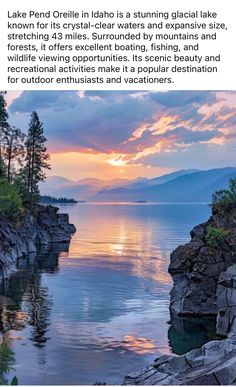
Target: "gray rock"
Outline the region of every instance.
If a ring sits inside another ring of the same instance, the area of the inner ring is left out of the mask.
[[[223,273],[219,277],[217,289],[217,306],[218,310],[217,317],[217,334],[221,336],[225,337],[229,335],[236,335],[235,325],[236,321],[236,266],[235,264],[230,267]]]
[[[169,271],[173,278],[174,285],[171,291],[170,310],[172,314],[187,315],[191,314],[196,315],[217,314],[216,297],[216,290],[218,281],[220,274],[233,264],[236,260],[236,210],[234,207],[231,212],[224,215],[214,210],[212,215],[207,222],[193,228],[191,232],[191,241],[184,246],[180,246],[171,253],[170,260]],[[207,241],[206,236],[208,226],[224,228],[228,232],[228,236],[212,247]]]
[[[217,385],[222,384],[229,385],[235,383],[236,377],[236,344],[229,339],[221,341],[212,341],[206,344],[199,349],[193,350],[185,355],[177,356],[162,356],[151,365],[140,371],[137,371],[125,377],[121,384],[124,385],[205,385]]]
[[[67,214],[58,214],[58,208],[51,206],[46,206],[38,205],[34,216],[27,212],[21,222],[20,226],[12,223],[4,218],[0,218],[0,281],[8,278],[13,273],[17,271],[17,263],[19,259],[32,253],[37,252],[37,246],[42,245],[49,246],[53,243],[60,243],[69,242],[72,235],[76,230],[75,226],[69,223],[69,218]]]
[[[170,309],[172,324],[177,324],[177,328],[181,330],[180,316],[190,315],[195,316],[200,316],[212,314],[217,316],[217,323],[216,328],[218,337],[225,339],[211,341],[201,347],[180,356],[162,356],[143,370],[130,374],[124,378],[121,385],[231,385],[236,384],[236,254],[236,207],[229,212],[223,215],[215,210],[209,220],[205,223],[195,227],[191,232],[191,241],[184,246],[178,247],[171,255],[169,271],[173,278],[174,285],[170,293]],[[210,246],[206,236],[208,225],[224,228],[229,233],[224,239],[217,242],[214,246]]]

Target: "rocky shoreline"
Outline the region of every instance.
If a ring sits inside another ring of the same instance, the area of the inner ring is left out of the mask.
[[[172,276],[174,284],[171,291],[170,310],[171,322],[173,326],[180,324],[181,319],[191,316],[201,317],[210,315],[216,317],[216,338],[200,347],[182,355],[165,355],[158,358],[150,365],[141,370],[131,373],[124,378],[120,385],[231,385],[236,384],[236,205],[226,214],[219,211],[213,210],[212,215],[207,222],[197,226],[190,232],[191,238],[190,242],[183,246],[179,246],[171,255],[169,271]],[[28,212],[16,223],[3,218],[0,219],[0,281],[5,280],[18,271],[20,259],[26,257],[31,253],[37,253],[42,246],[48,247],[53,244],[60,243],[68,243],[76,229],[69,221],[68,215],[58,213],[58,207],[38,205],[33,215]],[[214,239],[210,238],[212,232],[217,232]]]
[[[37,205],[33,214],[27,211],[22,218],[14,222],[2,217],[0,220],[0,282],[9,278],[14,273],[18,271],[18,260],[29,255],[28,254],[37,252],[40,246],[48,246],[54,243],[60,243],[69,242],[72,235],[76,230],[75,226],[69,223],[69,219],[68,214],[64,214],[58,213],[58,207],[50,206]]]
[[[213,208],[212,215],[208,221],[195,227],[191,232],[191,241],[183,246],[179,246],[171,255],[169,271],[172,276],[174,284],[171,292],[170,309],[171,321],[174,326],[182,317],[193,316],[216,316],[216,340],[210,341],[199,349],[195,349],[183,355],[165,355],[158,358],[149,366],[144,369],[128,375],[122,381],[121,385],[229,385],[236,384],[236,206],[232,206],[226,214]]]

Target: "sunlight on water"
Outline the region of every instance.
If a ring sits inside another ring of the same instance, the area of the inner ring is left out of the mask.
[[[1,313],[0,330],[10,335],[14,358],[13,364],[21,384],[90,384],[104,380],[108,383],[118,383],[123,375],[133,370],[143,367],[159,355],[186,350],[190,347],[195,347],[208,339],[205,328],[195,324],[187,325],[187,330],[178,335],[168,323],[169,317],[169,292],[172,282],[168,273],[169,255],[172,250],[189,239],[189,232],[194,225],[203,221],[208,217],[210,210],[207,205],[193,204],[130,205],[126,204],[85,204],[60,206],[60,211],[69,213],[71,222],[77,226],[77,231],[73,237],[70,246],[62,245],[55,245],[52,250],[43,249],[38,255],[36,264],[31,256],[28,261],[21,262],[22,269],[3,291],[0,297]]]

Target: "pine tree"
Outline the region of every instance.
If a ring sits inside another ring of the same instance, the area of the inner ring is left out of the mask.
[[[31,116],[31,119],[29,124],[29,128],[25,143],[26,154],[25,165],[21,172],[21,176],[23,176],[28,193],[29,191],[29,196],[30,208],[32,208],[33,203],[38,201],[39,197],[39,190],[38,185],[40,181],[44,181],[46,177],[45,169],[50,169],[50,166],[48,162],[49,158],[49,154],[47,153],[47,149],[45,145],[46,139],[43,133],[43,126],[39,119],[38,114],[34,111]]]
[[[6,167],[4,163],[2,154],[2,150],[5,140],[5,136],[8,130],[9,125],[8,124],[7,119],[8,121],[8,114],[6,108],[6,102],[4,97],[6,93],[6,92],[1,91],[0,94],[0,178],[5,178],[6,176]]]
[[[16,128],[12,126],[8,126],[8,129],[5,135],[3,150],[3,155],[6,162],[7,176],[8,183],[9,182],[11,182],[11,178],[13,174],[13,165],[17,163],[22,164],[22,160],[24,155],[24,145],[23,143],[25,136],[21,131],[21,130]]]

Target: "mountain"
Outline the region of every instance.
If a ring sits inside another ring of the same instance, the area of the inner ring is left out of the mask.
[[[100,190],[104,189],[107,185],[101,181],[97,179],[83,179],[79,181],[75,182],[65,178],[56,176],[48,177],[45,182],[40,184],[40,189],[41,195],[48,195],[56,197],[72,197],[81,200],[85,200],[92,195],[94,195]]]
[[[122,179],[104,180],[93,178],[87,178],[81,179],[77,181],[73,181],[63,177],[57,176],[47,177],[46,182],[40,183],[40,189],[41,195],[46,195],[53,196],[57,198],[61,197],[65,197],[69,198],[72,197],[79,200],[86,200],[93,195],[94,195],[101,190],[106,189],[110,189],[120,187],[125,187],[131,183],[131,179]],[[133,183],[143,180],[149,180],[144,178],[133,179]]]
[[[232,178],[236,178],[236,172],[233,172],[229,174],[219,178],[203,188],[196,192],[196,195],[199,199],[200,200],[205,197],[206,193],[211,196],[211,194],[217,190],[224,188],[226,188],[228,185],[229,180]]]
[[[102,190],[90,198],[92,201],[138,201],[142,200],[149,201],[169,202],[210,201],[212,193],[216,190],[226,187],[230,178],[236,177],[236,168],[231,167],[214,169],[183,174],[164,183],[141,188],[131,189],[127,187],[108,190]]]
[[[226,167],[204,171],[198,170],[181,170],[150,179],[141,177],[133,180],[125,179],[104,180],[93,178],[87,178],[73,181],[63,177],[57,176],[48,177],[46,181],[40,184],[40,190],[42,195],[48,195],[56,197],[62,197],[73,198],[77,200],[106,201],[114,202],[119,201],[128,201],[130,202],[142,200],[149,201],[171,202],[175,201],[179,202],[188,201],[209,201],[213,191],[226,187],[230,177],[236,177],[236,168],[232,167]]]
[[[131,181],[129,180],[125,185],[124,183],[119,185],[119,187],[126,187],[130,189],[132,189],[141,188],[149,185],[149,183],[150,179],[142,177],[140,177],[136,179]]]
[[[48,177],[45,182],[41,183],[40,184],[40,190],[42,190],[47,189],[47,190],[52,188],[52,189],[60,187],[66,185],[71,184],[75,183],[74,182],[66,178],[59,176],[51,176],[53,177]]]
[[[150,186],[158,185],[163,184],[175,178],[180,176],[188,174],[199,171],[196,169],[191,169],[187,170],[181,170],[177,171],[154,178],[150,179],[144,178],[140,178],[139,181],[132,183],[129,184],[125,187],[131,189],[142,188]]]

